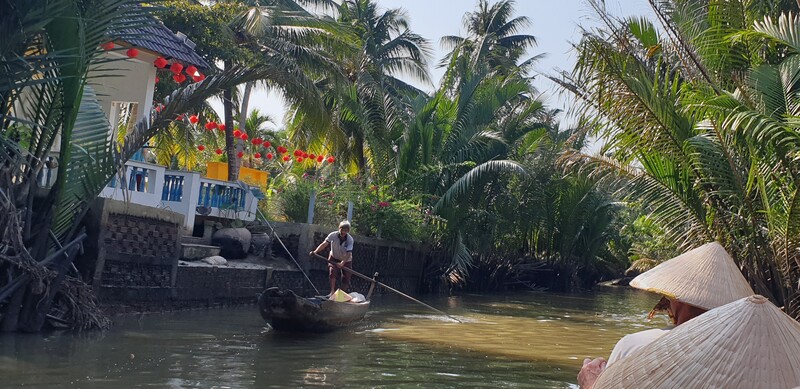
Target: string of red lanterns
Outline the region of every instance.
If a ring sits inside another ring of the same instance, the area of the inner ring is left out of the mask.
[[[166,69],[169,64],[169,71],[173,73],[173,80],[177,83],[183,83],[189,75],[196,82],[200,82],[206,78],[205,74],[200,73],[196,67],[192,65],[186,67],[182,64],[178,62],[174,62],[170,65],[169,61],[162,57],[158,57],[153,63],[156,68],[161,69]],[[326,159],[321,155],[317,156],[313,154],[310,154],[298,149],[293,152],[296,157],[296,161],[301,163],[308,159],[321,163],[326,160],[328,163],[332,163],[336,160],[332,155]],[[275,147],[277,154],[269,152],[263,155],[259,152],[256,152],[252,155],[257,159],[264,157],[270,161],[276,157],[288,153],[288,148],[281,146]],[[224,133],[226,128],[224,124],[211,121],[204,124],[207,130],[211,131],[215,128]],[[272,147],[271,142],[259,138],[255,138],[249,142],[256,146],[261,146],[265,149]],[[233,132],[234,137],[247,141],[250,137],[246,132],[242,132],[238,128]],[[139,51],[134,48],[130,48],[126,53],[130,58],[134,58],[139,55]],[[187,118],[191,124],[196,125],[201,119],[196,115],[191,115]],[[106,50],[111,50],[115,47],[113,42],[108,42],[100,46]],[[197,146],[198,151],[203,151],[207,148],[202,144]],[[291,157],[286,155],[281,158],[285,162],[291,161]],[[175,120],[182,121],[186,118],[184,115],[178,115]],[[218,155],[222,155],[224,150],[217,148],[214,152]],[[160,103],[154,108],[159,112],[164,108]],[[241,151],[236,154],[240,158],[244,158],[244,152]],[[159,77],[156,77],[156,84],[160,81]]]
[[[253,158],[258,159],[266,158],[270,162],[276,157],[282,157],[283,162],[288,162],[292,160],[291,156],[282,154],[287,154],[289,150],[285,147],[280,145],[275,147],[277,154],[270,152],[262,155],[261,150],[262,146],[265,151],[272,146],[271,142],[257,137],[249,141],[255,146],[260,146],[254,149]],[[310,154],[300,149],[295,149],[292,154],[296,157],[294,161],[301,163],[308,160],[312,162],[321,163],[326,162],[332,165],[337,159],[332,156],[317,155],[313,153]],[[209,121],[204,126],[206,130],[211,131],[218,129],[223,133],[226,128],[224,124],[213,121]],[[234,136],[245,141],[249,140],[247,133],[236,128],[233,133]],[[196,125],[200,120],[199,115],[188,115],[188,120],[192,125]],[[183,121],[187,116],[180,114],[175,117],[175,121]],[[218,155],[222,155],[224,151],[218,147],[214,152]],[[163,110],[163,105],[157,104],[154,110],[159,111]],[[241,159],[245,155],[243,151],[239,151],[236,156]],[[201,152],[207,148],[201,144],[196,147]]]

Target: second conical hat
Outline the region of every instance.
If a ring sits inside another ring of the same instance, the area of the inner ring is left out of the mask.
[[[595,389],[622,388],[680,388],[684,389],[705,388],[747,389],[754,388],[794,388],[800,385],[800,323],[788,316],[762,296],[754,295],[705,313],[677,327],[670,332],[612,365],[602,373],[594,385]]]
[[[631,281],[630,286],[664,295],[675,300],[708,310],[712,309],[754,294],[752,289],[747,282],[731,257],[719,243],[712,242],[689,251],[681,255],[662,263],[654,268],[638,276]]]

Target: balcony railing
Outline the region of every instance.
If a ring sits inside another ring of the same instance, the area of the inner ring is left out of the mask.
[[[165,179],[164,186],[162,192],[162,201],[179,202],[183,201],[184,184],[185,177],[181,175],[169,174],[165,174]]]
[[[127,161],[122,185],[119,177],[114,177],[100,195],[104,197],[177,212],[185,216],[184,227],[191,232],[198,215],[227,219],[254,220],[258,204],[258,200],[247,186],[236,183],[200,177],[199,173],[193,172],[169,170],[162,166],[135,161]]]
[[[123,177],[127,177],[127,190],[132,192],[155,193],[155,188],[156,172],[155,170],[133,165],[126,165],[126,175]],[[115,174],[107,187],[116,188],[118,184],[118,178]]]
[[[246,193],[240,186],[211,181],[207,179],[200,179],[200,189],[198,201],[198,206],[213,207],[215,208],[240,210],[245,208],[245,201]]]

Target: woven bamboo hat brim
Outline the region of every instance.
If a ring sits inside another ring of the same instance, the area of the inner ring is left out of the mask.
[[[630,286],[652,292],[661,294],[675,300],[708,310],[713,309],[745,297],[753,295],[753,291],[730,256],[718,242],[712,242],[689,251],[681,255],[662,263],[654,268],[636,277],[630,282]]]
[[[620,388],[680,388],[684,389],[705,388],[763,388],[776,389],[797,387],[800,383],[800,324],[784,313],[762,296],[754,295],[705,313],[677,327],[665,335],[614,364],[601,374],[595,384],[595,389]]]

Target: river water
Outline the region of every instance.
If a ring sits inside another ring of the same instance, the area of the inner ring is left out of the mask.
[[[561,294],[526,292],[507,295],[465,295],[457,297],[424,297],[425,301],[454,315],[465,323],[459,323],[431,313],[415,304],[389,296],[377,297],[364,321],[349,329],[322,335],[276,333],[265,326],[255,306],[149,315],[117,317],[113,330],[102,333],[79,334],[61,333],[0,336],[0,387],[141,388],[304,388],[327,387],[352,388],[567,388],[574,387],[575,378],[584,357],[608,355],[615,342],[624,334],[666,324],[665,318],[648,322],[643,319],[658,298],[647,293],[624,289],[605,289],[589,294]]]

